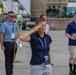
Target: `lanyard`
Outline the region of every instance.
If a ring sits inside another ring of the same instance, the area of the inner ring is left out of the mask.
[[[14,30],[14,22],[12,28],[12,33],[16,32]]]
[[[46,38],[44,38],[44,45],[41,39],[40,37],[39,40],[41,44],[45,51],[45,54],[47,54],[46,47]]]
[[[14,22],[12,27],[11,29],[13,34],[15,32],[14,27]],[[10,24],[8,21],[6,22],[9,24]]]
[[[40,37],[39,40],[43,48],[47,47],[46,46],[46,38],[44,38],[44,45],[41,39]]]

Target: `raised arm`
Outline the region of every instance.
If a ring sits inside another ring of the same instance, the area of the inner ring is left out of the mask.
[[[27,32],[23,34],[20,38],[20,40],[26,42],[30,41],[30,35],[39,29],[42,25],[38,25],[34,27],[34,28]]]

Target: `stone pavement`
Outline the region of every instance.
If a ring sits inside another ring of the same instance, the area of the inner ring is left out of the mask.
[[[61,31],[55,30],[57,31],[50,31],[49,34],[51,35],[52,39],[53,43],[52,41],[51,48],[52,52],[53,60],[52,60],[54,65],[53,68],[53,75],[68,75],[68,70],[69,72],[68,65],[68,60],[69,56],[68,51],[68,44],[67,46],[68,42],[68,41],[65,35],[65,31],[63,30],[59,30]],[[18,47],[18,49],[15,61],[14,66],[14,74],[12,75],[30,75],[30,67],[29,63],[31,55],[31,51],[29,43],[27,43],[21,42],[23,46],[22,48]],[[0,75],[5,75],[4,59],[4,55],[2,50],[1,49],[0,47]],[[17,43],[19,43],[19,40],[17,40]],[[24,30],[23,32],[25,32]]]

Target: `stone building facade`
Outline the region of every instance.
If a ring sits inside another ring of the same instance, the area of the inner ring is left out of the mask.
[[[46,14],[47,5],[48,6],[53,6],[51,5],[57,6],[61,6],[62,7],[67,5],[67,3],[71,0],[31,0],[31,18],[38,18],[42,13],[45,14]],[[55,30],[59,29],[60,30],[65,29],[69,22],[72,21],[72,18],[68,18],[62,17],[64,18],[48,18],[47,24],[48,22],[49,25],[51,30]]]
[[[48,5],[54,5],[52,4],[57,5],[62,5],[60,6],[66,5],[64,4],[68,2],[68,0],[31,0],[31,17],[34,18],[38,18],[42,13],[46,14],[46,9]]]
[[[43,12],[45,15],[46,11],[46,1],[48,0],[31,0],[31,17],[34,18],[38,18]]]

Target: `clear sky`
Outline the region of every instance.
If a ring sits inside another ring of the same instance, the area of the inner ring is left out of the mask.
[[[19,0],[24,7],[28,13],[29,15],[30,13],[30,9],[31,5],[30,7],[30,1],[32,0]]]

